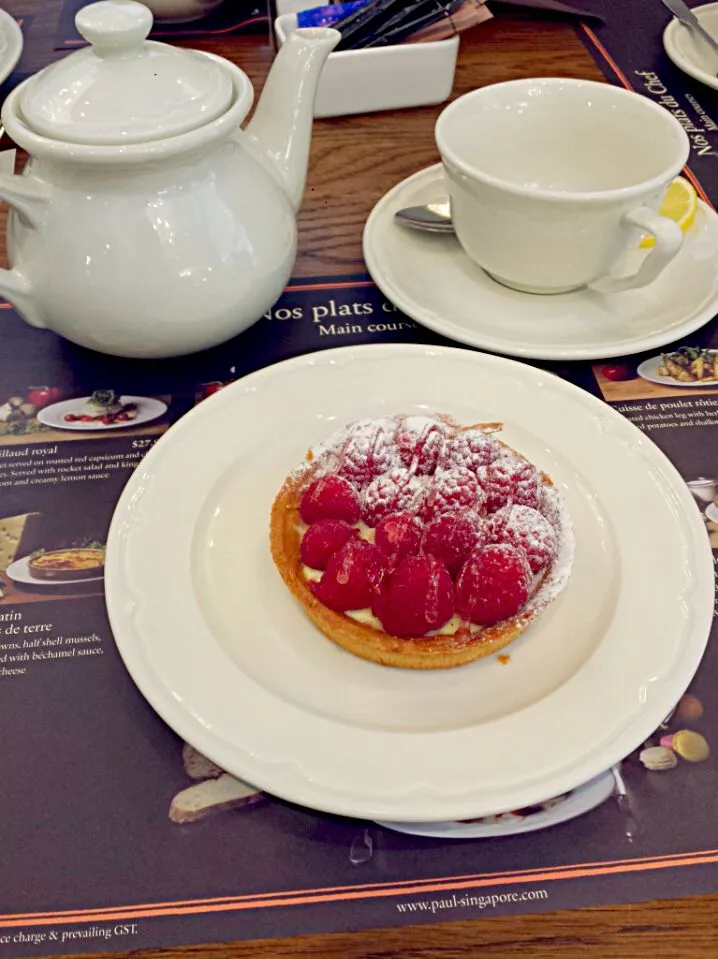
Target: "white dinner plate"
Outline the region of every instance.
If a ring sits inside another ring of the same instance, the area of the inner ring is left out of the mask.
[[[93,422],[69,422],[64,419],[66,415],[80,412],[91,397],[74,398],[56,403],[39,410],[36,418],[43,424],[51,428],[88,432],[114,430],[135,427],[152,421],[162,416],[167,410],[167,404],[157,399],[137,396],[124,395],[119,398],[121,403],[135,403],[138,407],[138,414],[136,418],[130,421],[106,424],[97,421]]]
[[[379,822],[378,824],[400,833],[438,839],[488,839],[533,832],[568,821],[582,815],[606,801],[615,792],[615,782],[612,772],[608,771],[569,793],[540,804],[531,811],[520,810],[504,813],[475,822],[431,822],[425,823]]]
[[[718,523],[718,506],[714,503],[709,503],[705,510],[705,515],[708,519],[710,521],[714,523]]]
[[[12,581],[20,585],[28,585],[53,590],[61,587],[65,588],[88,583],[102,581],[103,575],[99,575],[63,580],[40,579],[31,575],[29,568],[29,555],[15,561],[7,567],[6,574]]]
[[[702,380],[704,381],[687,382],[681,381],[669,376],[660,375],[657,371],[663,362],[661,356],[656,356],[643,361],[637,368],[638,375],[647,381],[661,385],[680,388],[718,388],[718,381]],[[714,354],[718,351],[712,349],[710,352]]]
[[[398,184],[378,202],[365,225],[363,244],[364,256],[370,275],[386,297],[409,317],[444,336],[475,347],[517,357],[562,360],[606,359],[658,348],[702,327],[718,312],[718,215],[700,201],[696,219],[685,235],[682,250],[654,282],[643,289],[608,295],[585,289],[559,295],[538,295],[514,291],[497,283],[468,258],[453,235],[428,234],[406,228],[395,221],[394,213],[401,208],[445,199],[446,191],[441,164],[425,169]],[[647,251],[636,249],[628,272],[634,271]]]
[[[718,55],[711,50],[710,46],[692,32],[674,17],[666,27],[663,34],[663,43],[667,54],[674,64],[688,75],[718,91]],[[718,37],[718,3],[710,3],[696,7],[692,7],[692,11],[707,31],[714,37]]]
[[[0,84],[8,77],[19,61],[23,50],[23,35],[20,27],[14,17],[3,9],[0,9]]]
[[[124,490],[111,523],[105,569],[108,610],[118,648],[139,689],[176,732],[222,768],[265,791],[318,810],[383,821],[433,821],[466,819],[531,805],[584,784],[639,746],[674,706],[699,665],[712,619],[714,583],[712,558],[702,518],[682,478],[653,442],[608,405],[545,371],[467,350],[410,345],[373,345],[324,351],[269,366],[214,394],[171,428],[139,465]],[[508,665],[493,656],[454,670],[404,671],[366,662],[340,649],[314,627],[286,588],[271,559],[268,539],[270,504],[287,476],[309,449],[343,424],[360,418],[423,411],[442,411],[465,423],[504,421],[503,438],[549,474],[562,490],[575,527],[576,549],[571,581],[559,598],[508,650]]]

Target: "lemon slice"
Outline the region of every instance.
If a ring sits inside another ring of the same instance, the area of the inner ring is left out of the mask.
[[[667,191],[659,211],[660,214],[677,222],[683,232],[687,231],[695,218],[697,210],[697,195],[692,185],[684,178],[679,176],[672,181]],[[645,234],[639,246],[643,248],[655,246],[655,238],[650,234]]]

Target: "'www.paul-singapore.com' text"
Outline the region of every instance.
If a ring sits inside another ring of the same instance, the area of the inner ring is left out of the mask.
[[[450,910],[468,908],[476,908],[480,910],[488,908],[495,908],[499,905],[548,899],[548,892],[545,888],[520,892],[506,892],[498,894],[482,895],[465,895],[458,896],[454,894],[450,897],[441,899],[421,900],[397,903],[396,908],[399,913],[410,913],[429,912],[433,914],[442,910]]]

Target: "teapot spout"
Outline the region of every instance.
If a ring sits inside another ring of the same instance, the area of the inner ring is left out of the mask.
[[[245,131],[264,158],[274,169],[295,209],[299,207],[303,195],[308,165],[315,98],[321,70],[329,54],[339,41],[340,33],[332,28],[309,28],[295,30],[288,38],[275,58],[253,118]]]

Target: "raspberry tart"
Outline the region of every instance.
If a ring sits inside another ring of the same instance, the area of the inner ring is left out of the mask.
[[[550,478],[497,437],[502,424],[461,425],[446,416],[397,416],[353,422],[307,453],[305,461],[288,477],[273,502],[269,537],[273,559],[284,581],[316,626],[337,644],[357,656],[388,666],[422,669],[453,668],[497,652],[516,639],[562,590],[570,575],[574,540],[566,509]]]

